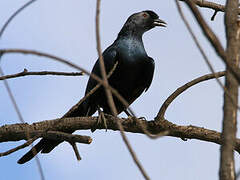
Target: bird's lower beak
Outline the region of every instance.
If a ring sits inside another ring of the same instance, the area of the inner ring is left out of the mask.
[[[167,23],[160,19],[155,19],[153,23],[155,26],[159,26],[166,27]]]

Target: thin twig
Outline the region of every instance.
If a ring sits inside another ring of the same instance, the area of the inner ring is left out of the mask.
[[[5,80],[3,81],[5,88],[6,86],[7,91],[12,102],[15,110],[19,118],[20,122],[25,123],[25,122],[18,106],[11,90],[9,86],[7,81]],[[4,76],[4,74],[0,65],[0,75],[3,76]]]
[[[76,145],[76,143],[72,142],[70,143],[73,149],[77,159],[79,162],[81,159],[81,157]]]
[[[207,38],[208,39],[215,50],[217,54],[218,55],[223,59],[225,60],[226,58],[226,54],[224,49],[221,43],[218,38],[208,25],[202,16],[200,12],[195,5],[191,0],[184,0],[184,1],[190,9],[191,10],[193,14],[200,26],[202,30],[202,31]]]
[[[97,0],[96,11],[96,32],[97,50],[99,58],[101,74],[103,80],[106,86],[105,85],[105,89],[104,87],[106,93],[107,99],[109,105],[113,115],[116,116],[117,116],[117,110],[114,102],[113,99],[111,91],[109,88],[107,88],[109,85],[107,77],[106,71],[102,54],[100,38],[99,16],[100,14],[100,0]]]
[[[63,72],[47,71],[43,71],[35,72],[31,71],[31,72],[25,69],[23,71],[19,73],[13,74],[2,76],[1,75],[0,80],[15,78],[20,77],[26,76],[37,75],[55,75],[70,76],[81,76],[85,74],[82,72]]]
[[[28,140],[27,139],[27,143],[26,141],[25,143],[14,148],[2,153],[0,153],[0,157],[9,155],[10,154],[15,152],[28,146],[32,144],[35,140],[39,138],[40,137],[36,136],[35,137]]]
[[[217,11],[225,12],[225,6],[223,5],[208,1],[204,0],[191,0],[191,1],[200,7],[207,8]],[[178,0],[181,1],[186,1],[184,0]],[[238,10],[239,12],[240,15],[240,9]]]
[[[157,118],[159,120],[163,119],[165,115],[165,113],[168,107],[180,94],[184,92],[191,87],[201,82],[215,78],[217,78],[221,77],[225,75],[225,71],[221,71],[223,72],[219,72],[212,74],[208,74],[197,78],[187,83],[180,87],[171,94],[165,101],[161,107],[158,113]]]
[[[3,26],[0,31],[0,38],[1,38],[4,32],[12,20],[21,12],[26,8],[28,7],[33,3],[37,1],[38,0],[32,0],[30,1],[25,4],[10,16],[10,18],[8,18],[8,19]]]
[[[0,49],[0,54],[4,55],[5,54],[13,54],[17,53],[26,54],[30,54],[42,57],[46,57],[51,59],[62,63],[67,65],[80,71],[82,71],[86,73],[84,69],[75,64],[70,62],[70,61],[64,59],[47,53],[45,53],[38,51],[34,50],[18,49]]]
[[[3,80],[4,85],[6,88],[11,101],[13,105],[19,119],[22,123],[26,123],[25,122],[18,106],[11,90],[8,84],[7,80]],[[41,179],[44,180],[45,180],[45,179],[42,167],[39,159],[37,155],[35,158],[37,165],[40,175]],[[0,65],[0,76],[4,76],[4,74]],[[27,130],[26,132],[27,140],[31,139],[30,138]],[[35,148],[33,148],[33,152],[33,153],[37,154]],[[1,61],[1,57],[0,55],[0,59]],[[32,144],[30,145],[33,147]]]
[[[211,21],[214,21],[215,18],[218,12],[219,11],[215,10],[214,13],[211,18]]]

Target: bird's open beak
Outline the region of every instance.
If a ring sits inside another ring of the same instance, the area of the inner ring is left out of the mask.
[[[166,27],[167,23],[160,19],[155,19],[153,23],[155,26],[159,26]]]

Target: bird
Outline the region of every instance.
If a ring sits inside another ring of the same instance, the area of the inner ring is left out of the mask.
[[[146,10],[132,14],[129,17],[118,34],[116,39],[102,54],[107,75],[111,71],[116,63],[117,63],[116,67],[112,74],[108,80],[110,86],[117,90],[120,95],[127,101],[130,106],[144,91],[147,91],[151,84],[153,77],[155,65],[153,58],[148,56],[144,47],[142,38],[144,33],[152,29],[157,26],[162,27],[166,27],[166,22],[160,19],[158,15],[153,10]],[[87,98],[73,111],[65,116],[63,117],[71,117],[92,116],[100,107],[104,113],[111,114],[111,109],[108,103],[105,91],[103,86],[100,86],[96,91]],[[48,153],[53,150],[56,146],[62,142],[62,141],[51,140],[43,138],[28,152],[18,160],[18,164],[23,164],[29,161],[39,152],[44,153]],[[127,107],[117,98],[114,95],[113,98],[118,114],[124,111],[126,112]],[[90,76],[85,91],[85,95],[89,93],[99,82]],[[91,73],[101,77],[100,59],[98,58],[91,72]],[[66,132],[70,134],[74,132]]]

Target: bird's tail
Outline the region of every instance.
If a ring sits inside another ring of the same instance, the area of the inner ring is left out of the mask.
[[[35,155],[41,151],[41,153],[48,153],[52,151],[56,146],[62,142],[63,141],[59,141],[46,139],[43,138],[29,151],[23,156],[18,160],[19,165],[20,164],[23,164],[31,160]],[[77,109],[68,114],[63,116],[64,117],[79,117],[88,115],[92,115],[93,114],[88,114],[88,107],[89,109],[88,103],[89,102],[85,101],[80,105],[79,105]],[[74,133],[72,132],[65,132],[68,133]]]
[[[23,164],[29,161],[46,146],[46,144],[49,144],[48,140],[49,142],[50,140],[45,139],[41,139],[34,147],[23,156],[18,160],[18,164]]]

